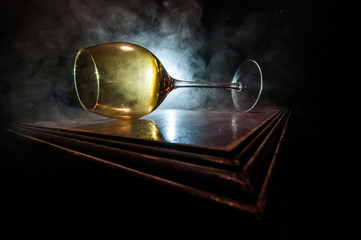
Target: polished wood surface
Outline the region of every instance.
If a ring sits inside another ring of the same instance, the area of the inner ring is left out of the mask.
[[[30,125],[49,127],[102,134],[106,135],[157,141],[178,144],[182,144],[193,145],[198,147],[213,148],[225,151],[231,151],[281,109],[273,107],[261,109],[256,112],[244,113],[240,113],[236,111],[200,111],[178,110],[158,110],[140,119],[128,120],[121,120],[108,118],[93,114],[87,113],[82,116],[54,121],[32,122],[26,123]]]
[[[30,140],[103,165],[119,170],[121,174],[126,174],[168,187],[192,196],[232,208],[252,216],[256,219],[260,220],[264,217],[278,156],[284,138],[287,122],[290,114],[289,109],[270,107],[251,113],[239,113],[235,111],[197,111],[175,110],[158,110],[141,119],[133,120],[114,120],[86,113],[79,117],[54,121],[49,121],[26,123],[14,123],[9,126],[7,131]]]

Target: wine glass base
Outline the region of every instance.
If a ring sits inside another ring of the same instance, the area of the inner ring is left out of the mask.
[[[251,59],[247,59],[238,67],[231,83],[238,83],[240,86],[240,90],[232,89],[232,100],[235,107],[239,112],[248,112],[252,110],[256,105],[260,97],[263,87],[263,78],[261,69],[257,62]]]

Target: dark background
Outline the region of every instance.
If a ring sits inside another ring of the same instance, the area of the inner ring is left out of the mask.
[[[180,36],[174,43],[176,47],[195,45],[194,49],[185,48],[188,53],[185,57],[202,59],[191,63],[195,70],[204,65],[203,71],[192,71],[191,78],[196,79],[223,75],[228,76],[242,59],[251,57],[257,60],[263,68],[265,79],[265,91],[261,104],[277,104],[289,106],[293,111],[280,170],[278,187],[276,219],[263,236],[275,236],[279,239],[327,238],[332,236],[355,239],[360,235],[361,223],[358,190],[360,130],[357,102],[358,96],[357,74],[359,50],[357,33],[359,17],[354,6],[348,1],[337,2],[321,1],[300,2],[275,0],[239,1],[224,0],[220,2],[214,1],[201,1],[195,5],[190,1],[173,5],[177,10],[168,14],[163,7],[166,1],[155,1],[155,6],[160,6],[148,14],[142,1],[135,1],[134,5],[121,1],[103,1],[113,6],[121,6],[141,17],[136,20],[155,27],[155,35],[168,36],[181,22],[190,34],[185,36],[183,31],[176,33]],[[4,200],[2,215],[6,222],[5,229],[14,236],[41,235],[51,239],[72,236],[80,238],[93,236],[107,239],[124,235],[131,235],[136,238],[157,237],[209,237],[237,239],[245,229],[232,221],[235,217],[229,212],[227,220],[216,219],[220,214],[206,212],[207,206],[191,211],[189,199],[163,189],[150,188],[145,182],[144,189],[135,188],[137,179],[123,192],[130,192],[130,197],[114,192],[119,186],[111,180],[118,177],[120,182],[127,180],[90,163],[76,163],[67,157],[49,152],[17,139],[10,139],[4,132],[1,141]],[[119,36],[110,34],[103,36],[86,29],[98,22],[93,19],[104,19],[100,10],[80,8],[79,12],[88,11],[91,15],[84,15],[82,20],[88,19],[89,25],[83,25],[81,21],[76,22],[67,9],[82,1],[10,1],[2,7],[1,22],[1,124],[11,121],[62,118],[76,113],[80,110],[72,84],[72,65],[75,54],[80,48],[105,41],[120,40]],[[108,26],[105,30],[122,32],[127,39],[143,40],[141,33],[149,30],[145,24],[140,27],[129,28],[126,24],[121,30]],[[184,14],[190,12],[181,6],[201,6],[201,10],[196,12],[194,25],[177,15],[177,11]],[[213,108],[207,102],[214,100],[204,97],[197,103],[192,103],[190,109]],[[177,16],[169,31],[161,31],[163,22],[172,23],[167,16]],[[94,5],[100,9],[109,9],[101,4],[90,1],[80,6]],[[21,153],[30,151],[38,155],[24,157]],[[144,192],[151,196],[144,203]],[[150,48],[159,50],[155,44],[149,43]],[[154,40],[158,39],[150,32],[149,39]],[[155,197],[148,189],[161,194]],[[169,103],[168,107],[185,107]],[[51,162],[41,161],[52,156]],[[127,218],[127,224],[122,223],[123,218]],[[163,20],[156,21],[158,14]],[[95,16],[89,20],[86,16]]]

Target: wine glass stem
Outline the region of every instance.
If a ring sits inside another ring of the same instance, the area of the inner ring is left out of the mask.
[[[196,82],[190,81],[178,80],[174,79],[174,87],[175,89],[178,88],[190,87],[195,88],[220,88],[232,90],[237,90],[241,91],[242,89],[242,84],[240,83],[225,83],[201,82]]]

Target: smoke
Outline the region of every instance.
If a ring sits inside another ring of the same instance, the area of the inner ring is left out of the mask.
[[[160,59],[170,75],[177,79],[196,81],[229,82],[238,64],[246,58],[255,58],[266,71],[266,76],[277,76],[278,81],[288,78],[276,70],[282,62],[279,58],[280,45],[277,41],[286,30],[287,26],[278,32],[268,29],[270,17],[269,8],[261,8],[257,5],[250,8],[247,4],[239,4],[236,10],[243,9],[241,13],[235,13],[233,0],[231,5],[215,5],[197,0],[134,0],[130,1],[120,0],[97,1],[93,0],[73,0],[33,1],[18,0],[12,2],[8,8],[8,13],[3,16],[2,22],[6,22],[6,37],[1,40],[4,47],[1,62],[3,70],[2,81],[6,100],[3,104],[7,115],[15,119],[47,119],[67,116],[78,112],[81,108],[78,102],[73,84],[73,65],[76,52],[82,48],[106,42],[122,41],[135,43],[144,46]],[[203,108],[224,108],[231,107],[231,94],[227,90],[203,89],[177,89],[170,94],[159,108],[169,108],[196,109]],[[266,89],[274,90],[283,84],[274,80],[272,85],[266,81]],[[205,8],[206,3],[212,7]]]

